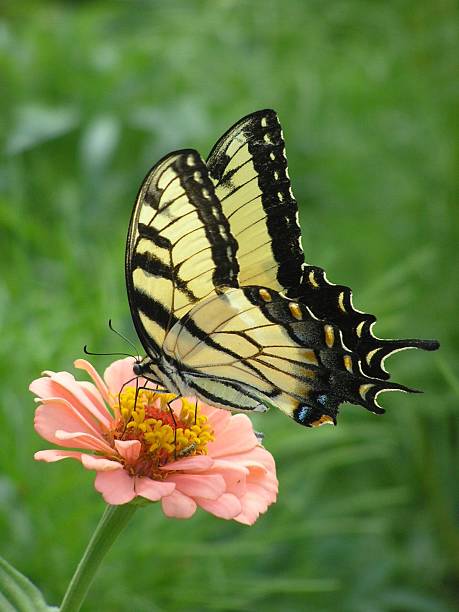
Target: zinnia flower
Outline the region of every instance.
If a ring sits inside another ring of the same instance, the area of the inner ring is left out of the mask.
[[[86,469],[96,471],[95,487],[108,504],[117,505],[127,503],[138,497],[161,502],[163,512],[167,517],[190,518],[198,506],[219,517],[251,525],[276,500],[278,485],[273,457],[258,441],[248,417],[212,407],[192,398],[185,398],[141,388],[148,382],[140,378],[137,397],[133,369],[134,359],[128,358],[115,361],[106,369],[103,380],[90,363],[79,358],[73,365],[86,371],[94,382],[78,381],[68,372],[48,372],[31,383],[30,390],[39,397],[35,417],[35,430],[46,440],[60,446],[67,446],[77,450],[45,450],[35,453],[35,459],[48,462],[71,458],[79,460]]]

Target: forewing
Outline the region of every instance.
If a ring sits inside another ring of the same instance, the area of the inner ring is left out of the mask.
[[[155,165],[143,182],[132,215],[126,248],[126,279],[131,312],[140,339],[146,351],[150,356],[159,354],[163,340],[168,330],[198,302],[211,294],[215,288],[237,286],[238,263],[235,258],[236,244],[217,198],[205,164],[197,152],[193,150],[182,150],[168,155]]]
[[[301,246],[301,232],[298,221],[298,207],[292,193],[288,172],[284,141],[277,115],[274,110],[261,110],[241,119],[216,143],[207,161],[210,175],[215,184],[215,190],[230,225],[231,231],[238,243],[237,257],[240,269],[239,282],[240,286],[256,284],[266,286],[278,291],[299,285],[304,258]]]

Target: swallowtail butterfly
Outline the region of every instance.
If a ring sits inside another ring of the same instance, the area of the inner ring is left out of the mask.
[[[297,205],[291,189],[281,127],[274,110],[261,110],[241,119],[216,143],[206,162],[191,148],[168,154],[150,170],[142,185],[131,218],[126,251],[126,280],[132,318],[147,356],[134,366],[134,372],[162,385],[171,392],[184,396],[194,395],[215,406],[233,410],[265,411],[272,404],[305,427],[335,422],[342,402],[356,403],[377,414],[385,411],[377,404],[378,393],[394,390],[415,391],[390,380],[383,361],[392,353],[406,348],[438,349],[438,342],[431,340],[383,340],[372,335],[375,316],[354,309],[350,288],[330,283],[322,269],[304,262]]]

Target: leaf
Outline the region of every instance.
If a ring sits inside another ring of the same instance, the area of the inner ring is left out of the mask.
[[[48,606],[39,590],[29,579],[19,572],[9,564],[0,556],[0,609],[3,612],[27,612],[58,611],[57,607]]]

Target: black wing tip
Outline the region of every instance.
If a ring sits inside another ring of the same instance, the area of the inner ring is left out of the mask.
[[[440,348],[440,344],[438,340],[418,340],[418,343],[417,348],[428,351],[434,351],[439,349]]]
[[[250,119],[256,117],[262,117],[268,115],[278,117],[278,114],[274,109],[270,108],[265,108],[263,109],[257,110],[246,115],[240,119],[237,123],[243,122],[248,119]]]

